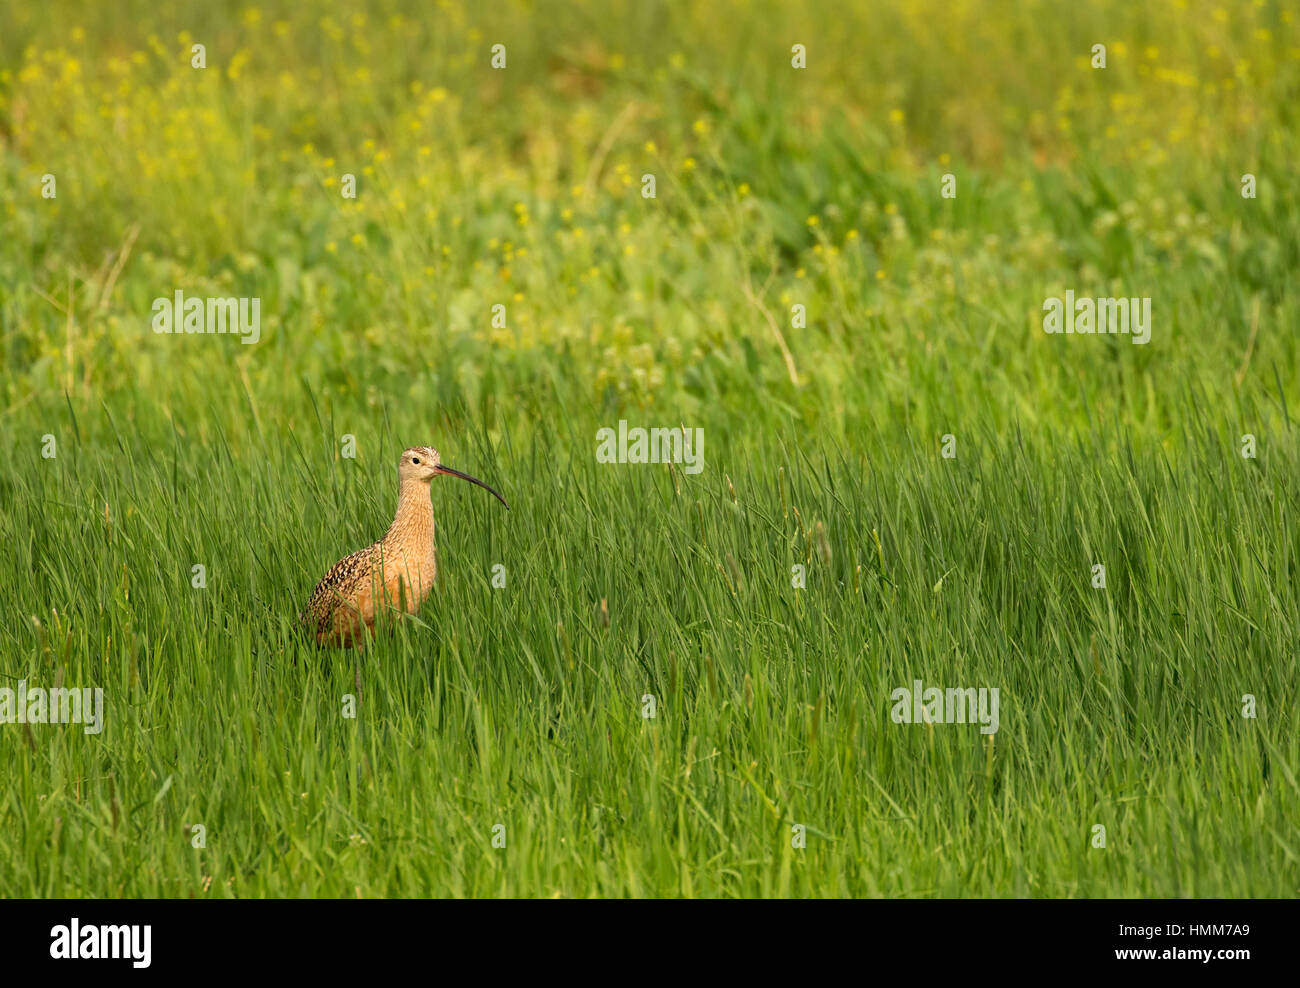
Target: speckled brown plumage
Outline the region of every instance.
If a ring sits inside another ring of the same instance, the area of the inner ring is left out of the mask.
[[[399,499],[394,521],[382,539],[338,561],[318,583],[299,618],[313,634],[318,644],[350,647],[360,642],[384,614],[416,613],[430,592],[436,575],[435,526],[429,484],[439,474],[449,473],[485,487],[506,504],[498,493],[477,479],[442,466],[438,452],[429,447],[406,448],[399,463]]]

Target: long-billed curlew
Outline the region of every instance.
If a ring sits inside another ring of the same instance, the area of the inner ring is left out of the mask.
[[[440,474],[450,474],[485,488],[509,508],[499,492],[471,476],[441,465],[438,452],[430,447],[414,447],[404,450],[398,466],[399,496],[394,521],[381,540],[338,561],[317,585],[299,619],[311,628],[318,644],[351,647],[375,624],[376,616],[385,610],[415,614],[430,592],[436,573],[434,534],[435,524],[430,494],[431,480]]]

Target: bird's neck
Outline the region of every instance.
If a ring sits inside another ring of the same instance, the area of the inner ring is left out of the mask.
[[[399,498],[394,520],[383,540],[386,546],[420,549],[426,548],[432,552],[435,526],[429,484],[421,482],[412,482],[401,485]]]

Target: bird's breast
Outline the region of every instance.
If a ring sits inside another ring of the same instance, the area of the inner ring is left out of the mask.
[[[384,581],[385,595],[389,605],[411,613],[415,612],[429,595],[436,575],[436,560],[433,546],[431,541],[426,549],[402,550],[386,555],[384,563]]]

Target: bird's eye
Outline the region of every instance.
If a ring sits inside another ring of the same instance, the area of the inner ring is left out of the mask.
[[[421,462],[419,458],[412,458],[412,463],[417,465]]]

